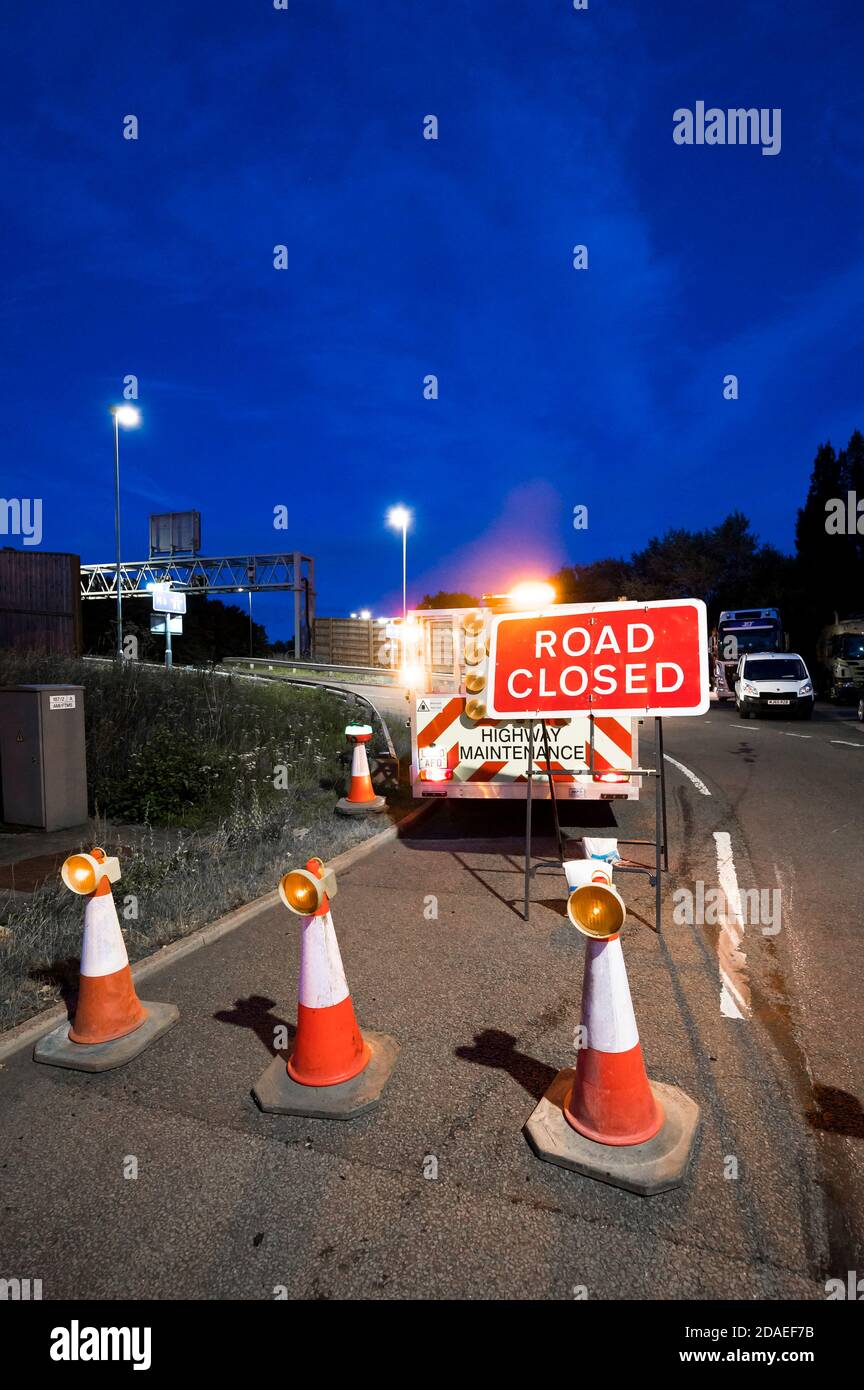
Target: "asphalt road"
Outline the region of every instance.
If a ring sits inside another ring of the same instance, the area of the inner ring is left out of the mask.
[[[583,1287],[591,1298],[824,1299],[826,1279],[864,1270],[864,1075],[860,1017],[864,728],[836,711],[820,711],[812,722],[740,721],[732,709],[714,707],[702,720],[666,721],[669,780],[670,867],[660,937],[652,931],[653,891],[639,875],[620,880],[630,913],[623,944],[649,1074],[684,1088],[702,1107],[701,1135],[688,1178],[678,1190],[646,1200],[537,1161],[520,1130],[557,1068],[574,1063],[583,942],[566,921],[561,870],[537,862],[530,923],[521,920],[520,806],[459,803],[438,808],[411,838],[386,846],[342,875],[333,917],[361,1024],[397,1035],[403,1050],[378,1110],[348,1124],[263,1115],[249,1092],[273,1052],[273,1026],[295,1017],[297,927],[281,906],[150,978],[142,994],[179,1003],[182,1023],[127,1068],[97,1077],[40,1067],[20,1052],[0,1069],[3,1275],[43,1279],[43,1297],[206,1298],[369,1298],[571,1299]],[[735,1016],[721,990],[723,925],[676,925],[674,891],[718,883],[718,853],[742,889],[779,890],[770,923],[747,923],[733,981]],[[566,807],[567,820],[624,837],[650,834],[652,802]],[[538,856],[550,852],[548,807],[537,807]],[[646,726],[641,755],[649,764],[654,752]]]

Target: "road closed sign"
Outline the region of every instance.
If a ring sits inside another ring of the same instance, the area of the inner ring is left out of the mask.
[[[583,713],[654,716],[703,714],[709,707],[707,619],[705,605],[701,600],[678,600],[585,605],[554,605],[542,611],[494,615],[489,637],[488,714],[494,718],[538,718]]]

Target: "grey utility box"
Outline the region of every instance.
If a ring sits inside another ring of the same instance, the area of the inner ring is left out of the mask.
[[[76,685],[35,684],[0,688],[0,764],[2,772],[3,819],[6,823],[31,826],[50,831],[84,824],[88,819],[83,687]]]

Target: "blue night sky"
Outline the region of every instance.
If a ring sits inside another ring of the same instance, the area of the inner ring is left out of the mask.
[[[409,545],[409,600],[437,587],[494,590],[526,575],[637,548],[669,526],[704,527],[740,507],[761,537],[789,549],[816,445],[864,426],[861,386],[864,287],[862,189],[864,7],[859,0],[591,0],[587,13],[555,0],[291,0],[282,12],[268,0],[134,5],[48,2],[7,11],[4,24],[3,495],[44,498],[44,547],[109,561],[113,547],[111,404],[129,372],[139,376],[143,427],[122,437],[125,558],[146,557],[148,512],[199,507],[205,555],[300,548],[316,558],[319,613],[398,606],[401,555],[398,537],[382,525],[387,505],[402,501],[416,509]],[[707,106],[782,108],[782,148],[677,146],[672,139],[674,109]],[[288,599],[258,599],[255,612],[275,637],[290,631]],[[588,244],[589,270],[572,269],[573,244]],[[740,399],[723,400],[725,374],[739,375]],[[589,530],[573,531],[574,505],[589,506]],[[272,529],[273,507],[289,506],[288,532]],[[439,376],[439,400],[422,399],[425,374]],[[421,138],[426,114],[439,117],[438,142]],[[288,270],[273,269],[275,244],[288,245]],[[123,140],[126,114],[140,120],[138,141]]]

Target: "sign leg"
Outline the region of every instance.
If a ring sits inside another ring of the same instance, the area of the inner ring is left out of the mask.
[[[666,797],[665,763],[664,750],[663,720],[659,717],[656,721],[658,736],[658,765],[661,787],[662,829],[663,863],[664,872],[668,872],[669,865],[668,860],[667,804]]]
[[[546,763],[547,775],[557,847],[559,859],[563,864],[564,854],[562,835],[560,825],[554,781],[551,768],[551,755],[547,722],[544,718],[541,722],[541,727],[544,743],[544,755]]]
[[[662,894],[661,871],[661,838],[663,819],[663,808],[662,804],[663,794],[662,739],[661,720],[655,717],[655,757],[657,764],[655,780],[655,929],[659,935],[661,927],[661,906]]]
[[[532,804],[534,745],[534,723],[532,719],[529,723],[528,763],[528,779],[526,803],[526,833],[525,856],[524,901],[524,917],[527,922],[530,918],[530,887],[531,865],[532,829]]]

